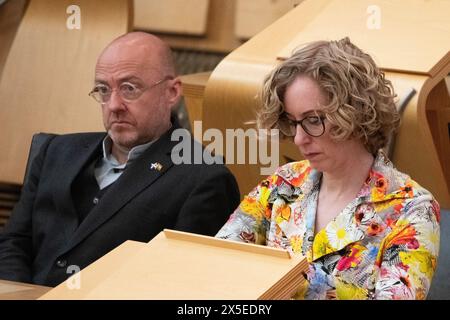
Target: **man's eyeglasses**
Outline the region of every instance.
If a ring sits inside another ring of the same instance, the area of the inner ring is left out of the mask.
[[[282,113],[278,121],[280,131],[285,135],[293,138],[296,134],[297,129],[297,125],[300,125],[307,134],[313,137],[318,137],[324,134],[325,130],[324,119],[325,121],[325,116],[318,115],[316,111],[314,115],[309,115],[304,118],[300,120],[291,119],[286,113]]]
[[[118,89],[118,93],[122,99],[127,102],[130,102],[137,99],[142,95],[144,91],[148,90],[168,80],[173,79],[173,76],[167,76],[162,79],[156,82],[149,86],[143,87],[138,86],[130,82],[125,82],[121,83]],[[96,101],[103,105],[107,103],[110,99],[113,91],[108,85],[104,84],[98,84],[90,91],[89,96],[93,97]]]

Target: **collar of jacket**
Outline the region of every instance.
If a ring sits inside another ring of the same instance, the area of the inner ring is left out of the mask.
[[[410,177],[396,170],[392,163],[380,148],[369,172],[368,176],[357,197],[361,198],[361,202],[377,203],[397,199],[414,198],[417,188],[413,187],[413,182]],[[277,170],[277,175],[295,188],[300,188],[301,194],[308,195],[321,181],[322,173],[310,167],[309,161],[305,160],[288,164],[289,170],[285,170],[286,166],[281,167],[281,170]]]

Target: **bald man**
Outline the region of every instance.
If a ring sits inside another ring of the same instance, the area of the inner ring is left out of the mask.
[[[4,279],[53,286],[67,279],[74,270],[82,269],[127,240],[147,242],[165,228],[214,236],[239,202],[239,191],[234,178],[224,165],[190,164],[174,164],[171,159],[171,151],[178,142],[171,141],[172,132],[180,127],[171,117],[172,107],[180,100],[182,84],[176,75],[169,47],[154,35],[136,32],[121,36],[108,45],[100,55],[96,65],[94,86],[90,94],[99,104],[106,133],[82,133],[56,136],[45,143],[33,163],[21,196],[0,239],[0,279]]]

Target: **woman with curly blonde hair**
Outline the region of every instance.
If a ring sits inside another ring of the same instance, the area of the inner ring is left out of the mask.
[[[396,170],[382,150],[399,125],[400,118],[394,103],[395,96],[392,86],[370,56],[344,38],[338,41],[317,41],[300,48],[289,58],[281,63],[266,77],[261,94],[262,102],[257,121],[260,128],[280,129],[281,136],[292,138],[306,160],[286,164],[258,185],[242,202],[219,232],[216,237],[260,244],[287,249],[292,253],[305,255],[310,265],[304,284],[295,295],[298,299],[425,299],[429,289],[435,268],[439,249],[439,206],[431,194],[407,175]]]

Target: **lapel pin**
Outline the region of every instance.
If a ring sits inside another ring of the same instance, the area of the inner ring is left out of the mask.
[[[154,162],[156,163],[152,163],[150,169],[150,170],[154,170],[161,171],[163,167],[159,162]]]

